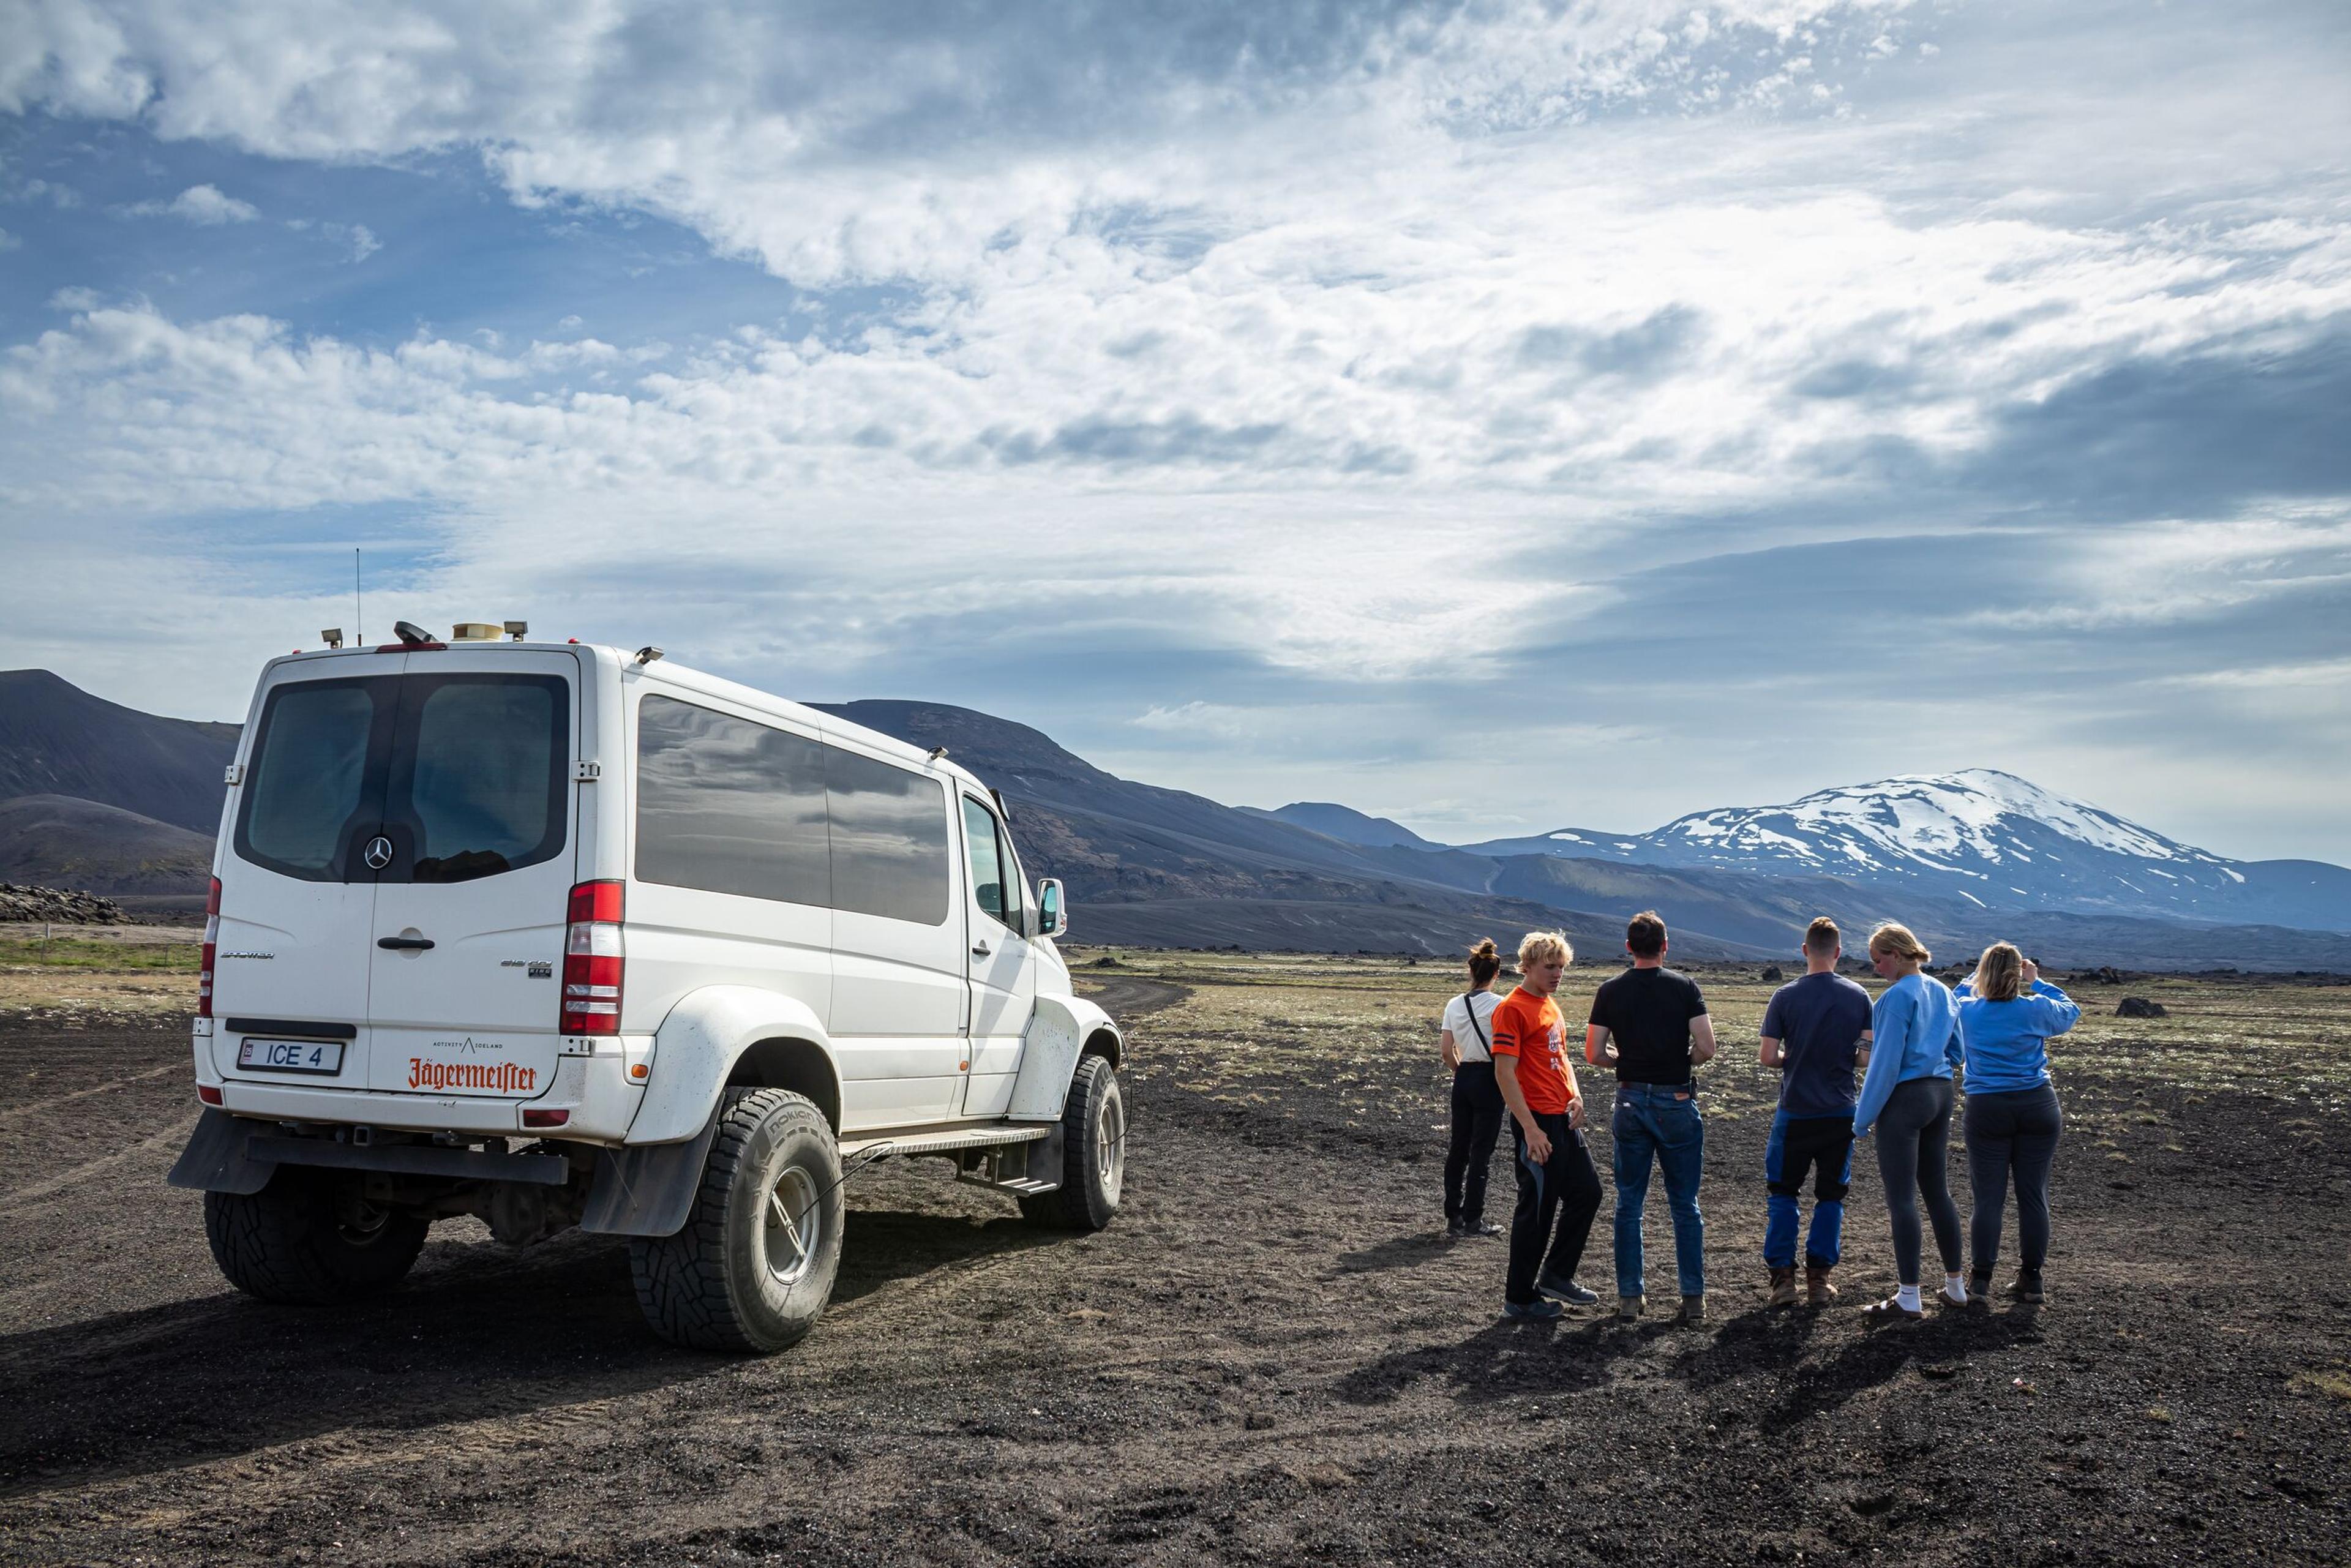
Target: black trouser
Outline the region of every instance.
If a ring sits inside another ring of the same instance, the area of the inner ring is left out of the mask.
[[[2050,1233],[2048,1180],[2062,1131],[2062,1116],[2053,1087],[2046,1084],[2028,1091],[1969,1094],[1963,1114],[1973,1195],[1971,1241],[1973,1273],[1989,1278],[1997,1258],[2011,1171],[2015,1177],[2022,1273],[2037,1278],[2043,1268]]]
[[[1474,1226],[1482,1221],[1490,1174],[1490,1163],[1506,1111],[1491,1061],[1463,1061],[1455,1069],[1450,1095],[1451,1134],[1445,1170],[1445,1211],[1448,1221]]]
[[[1920,1283],[1922,1237],[1919,1203],[1922,1193],[1947,1274],[1961,1271],[1961,1226],[1947,1184],[1948,1146],[1952,1106],[1952,1085],[1949,1079],[1929,1077],[1908,1080],[1896,1085],[1876,1122],[1876,1149],[1890,1218],[1899,1283],[1911,1286]]]
[[[1518,1186],[1517,1202],[1510,1230],[1506,1301],[1520,1305],[1536,1300],[1539,1275],[1573,1280],[1602,1199],[1602,1186],[1582,1134],[1571,1129],[1567,1113],[1538,1113],[1534,1118],[1552,1144],[1550,1159],[1539,1167],[1530,1158],[1523,1133],[1514,1118],[1511,1124]]]

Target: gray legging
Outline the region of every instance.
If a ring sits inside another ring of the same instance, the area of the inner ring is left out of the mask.
[[[2062,1118],[2054,1088],[2046,1084],[2026,1091],[1969,1094],[1964,1115],[1973,1200],[1971,1243],[1973,1273],[1988,1281],[1996,1261],[2011,1171],[2014,1171],[2022,1273],[2035,1281],[2042,1273],[2050,1238],[2049,1177],[2062,1131]]]
[[[1897,1083],[1876,1121],[1875,1134],[1876,1154],[1889,1217],[1900,1284],[1919,1284],[1922,1242],[1919,1200],[1922,1192],[1947,1274],[1961,1270],[1962,1228],[1947,1181],[1948,1147],[1953,1097],[1950,1080],[1928,1076]]]

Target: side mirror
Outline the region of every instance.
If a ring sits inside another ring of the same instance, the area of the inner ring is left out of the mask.
[[[1061,883],[1057,879],[1046,878],[1040,883],[1038,895],[1038,936],[1049,938],[1063,935],[1067,929],[1065,894]]]

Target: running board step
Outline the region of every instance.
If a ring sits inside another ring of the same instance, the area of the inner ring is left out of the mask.
[[[867,1135],[842,1141],[839,1146],[843,1160],[865,1154],[889,1156],[950,1153],[962,1150],[1026,1144],[1047,1138],[1060,1124],[1056,1123],[1009,1127],[997,1126],[919,1134]]]

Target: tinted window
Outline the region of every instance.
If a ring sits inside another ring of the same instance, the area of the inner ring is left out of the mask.
[[[975,901],[983,911],[998,919],[1006,919],[1004,877],[992,812],[967,796],[962,801],[971,870],[971,882]]]
[[[640,704],[636,874],[644,881],[823,907],[831,902],[824,747],[811,739],[661,696],[649,695]]]
[[[949,912],[950,866],[946,789],[938,779],[839,748],[825,747],[827,792],[831,809],[834,905],[842,910],[935,925],[945,922]]]
[[[420,676],[408,676],[392,760],[390,821],[410,831],[402,859],[415,882],[459,882],[545,861],[561,848],[565,834],[564,765],[568,751],[568,685],[560,677]]]
[[[280,686],[271,693],[265,706],[235,830],[235,846],[239,858],[307,881],[339,881],[345,851],[362,824],[362,808],[381,799],[381,777],[371,779],[369,761],[378,717],[377,692],[392,685],[391,678],[300,683]],[[371,808],[365,812],[368,824],[381,813]]]

